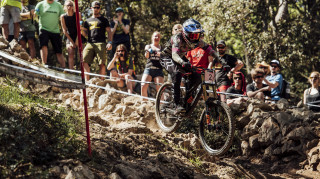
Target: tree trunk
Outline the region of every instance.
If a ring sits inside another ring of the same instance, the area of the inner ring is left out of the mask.
[[[251,65],[250,65],[248,57],[247,41],[245,35],[244,31],[245,31],[244,27],[243,20],[240,20],[241,26],[242,39],[245,49],[244,47],[245,60],[247,72],[247,74],[250,74]]]

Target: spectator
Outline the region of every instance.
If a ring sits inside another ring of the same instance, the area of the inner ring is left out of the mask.
[[[76,47],[78,46],[77,32],[76,21],[76,16],[74,6],[74,2],[70,0],[66,0],[64,4],[64,10],[66,13],[60,16],[61,26],[63,30],[64,35],[67,37],[66,46],[68,53],[68,61],[69,69],[73,69],[74,67],[74,55],[76,51]],[[79,14],[80,20],[81,18],[81,14]]]
[[[113,58],[109,64],[108,65],[107,69],[110,70],[110,74],[111,78],[115,77],[117,82],[117,86],[121,88],[126,86],[128,90],[128,93],[133,93],[133,90],[135,86],[135,82],[129,80],[133,80],[135,78],[134,71],[133,60],[128,58],[128,53],[125,44],[121,44],[116,47],[116,53],[115,53]]]
[[[315,71],[310,74],[309,81],[311,85],[311,88],[306,89],[304,92],[304,96],[303,100],[304,104],[307,104],[312,102],[319,101],[320,100],[320,96],[319,81],[320,76],[319,72],[318,72]],[[312,110],[318,112],[320,111],[320,108],[318,107],[312,106],[308,106],[310,110]],[[318,103],[312,103],[312,105],[319,105],[320,103],[320,102]]]
[[[110,50],[112,48],[111,43],[111,31],[109,21],[104,17],[100,14],[101,7],[99,2],[98,1],[94,1],[91,5],[91,10],[92,8],[93,13],[92,17],[87,19],[84,23],[84,29],[83,27],[84,36],[88,36],[88,42],[83,51],[84,51],[84,66],[85,72],[90,72],[90,67],[89,65],[93,63],[93,60],[95,56],[97,56],[100,69],[99,73],[104,76],[106,72],[105,62],[106,64],[106,50]],[[106,46],[106,34],[105,36],[106,30],[108,33],[108,43]],[[86,79],[89,80],[89,75],[86,75]]]
[[[271,95],[270,90],[272,89],[267,85],[262,83],[265,77],[264,72],[262,69],[252,69],[251,72],[252,79],[253,81],[252,83],[247,85],[246,89],[247,93],[247,96],[251,98],[256,98],[264,101],[264,100],[266,96],[270,97]]]
[[[246,81],[244,76],[242,72],[235,72],[233,75],[233,81],[232,86],[228,88],[226,92],[228,93],[244,95],[245,96],[246,94]],[[232,103],[239,104],[244,101],[246,101],[246,98],[237,96],[227,95],[227,103],[228,105]]]
[[[141,95],[145,97],[149,96],[148,95],[147,93],[149,84],[147,83],[142,83],[145,82],[149,82],[153,80],[156,83],[163,83],[164,81],[164,76],[160,62],[160,56],[161,48],[160,44],[161,36],[160,32],[155,32],[153,33],[151,41],[152,41],[152,44],[146,45],[145,48],[145,56],[147,60],[146,66],[142,77],[141,90]],[[156,85],[157,92],[160,87],[160,85]]]
[[[271,75],[267,76],[264,80],[264,81],[267,85],[271,87],[271,96],[272,100],[280,100],[280,96],[283,82],[283,76],[279,73],[281,66],[280,68],[280,64],[278,60],[273,60],[270,62],[271,70]]]
[[[256,68],[258,68],[264,70],[265,75],[269,75],[270,73],[270,65],[268,64],[264,61],[260,63],[257,63]]]
[[[226,92],[227,89],[231,86],[232,80],[232,73],[233,73],[240,70],[244,65],[242,61],[238,59],[231,55],[227,54],[226,53],[227,48],[225,42],[221,39],[217,44],[217,50],[219,53],[220,58],[220,62],[216,63],[215,62],[215,67],[218,68],[222,68],[222,69],[216,72],[216,76],[217,86],[218,87],[217,91],[222,92]],[[226,95],[222,94],[221,95],[221,101],[226,101]]]
[[[172,35],[174,35],[178,33],[183,31],[183,26],[180,24],[175,24],[173,27],[172,31]]]
[[[127,19],[125,19],[123,18],[124,14],[124,10],[120,7],[119,7],[115,9],[116,14],[113,18],[113,21],[111,21],[111,28],[113,40],[112,43],[112,49],[113,49],[110,56],[111,58],[113,57],[115,52],[115,48],[120,44],[124,44],[126,47],[129,54],[130,48],[130,38],[129,34],[130,28],[130,21]]]
[[[62,54],[62,40],[60,35],[59,22],[59,18],[63,13],[63,8],[61,4],[60,3],[53,0],[43,0],[37,4],[35,9],[35,13],[39,18],[39,31],[40,49],[41,47],[40,53],[43,65],[47,64],[48,50],[48,43],[50,39],[50,41],[56,54],[59,63],[62,68],[65,68],[65,60]]]
[[[8,40],[9,40],[9,22],[11,18],[13,20],[14,28],[14,39],[17,40],[18,40],[20,29],[20,24],[19,24],[21,20],[20,14],[22,6],[22,4],[20,0],[2,0],[1,3],[1,12],[0,23],[2,26],[2,33],[4,37]]]
[[[25,49],[27,49],[27,44],[28,42],[29,52],[29,53],[32,59],[36,57],[35,45],[34,41],[35,37],[35,33],[36,29],[35,25],[33,23],[33,19],[35,8],[35,6],[29,4],[28,0],[22,0],[22,4],[21,17],[20,27],[19,44]]]

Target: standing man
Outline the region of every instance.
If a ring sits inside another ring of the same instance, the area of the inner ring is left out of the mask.
[[[215,63],[215,68],[222,68],[221,70],[217,71],[216,76],[217,85],[218,89],[216,89],[220,92],[226,92],[229,87],[231,86],[233,73],[239,71],[244,65],[242,61],[229,54],[226,54],[226,50],[227,48],[225,42],[221,39],[217,44],[217,51],[219,52],[220,60],[218,63]],[[227,102],[226,101],[226,95],[222,94],[220,94],[221,101]]]
[[[14,38],[17,42],[19,36],[20,28],[20,24],[19,24],[21,20],[20,15],[21,10],[22,6],[21,0],[2,0],[1,3],[1,12],[0,23],[2,26],[2,33],[4,37],[8,40],[9,38],[9,22],[11,18],[13,20],[14,28]]]
[[[280,64],[278,60],[273,60],[268,64],[270,64],[271,70],[271,75],[267,76],[264,80],[264,81],[267,85],[271,87],[271,96],[272,100],[280,100],[280,95],[283,84],[283,76],[279,73],[280,69]]]
[[[92,17],[87,19],[84,23],[83,33],[84,36],[88,36],[88,42],[83,51],[84,51],[84,68],[85,72],[90,72],[90,66],[89,66],[93,61],[94,57],[97,56],[100,69],[99,73],[104,76],[106,72],[106,65],[105,67],[106,59],[106,50],[110,50],[112,47],[111,42],[112,44],[111,28],[108,20],[100,14],[101,7],[99,2],[95,1],[91,3],[91,8],[93,12]],[[106,34],[105,36],[106,30],[108,33],[108,44],[106,44]],[[86,74],[86,80],[89,80],[90,76]]]
[[[112,22],[111,23],[111,28],[113,40],[112,45],[112,50],[111,54],[110,59],[113,58],[115,51],[116,47],[120,44],[124,44],[129,52],[130,50],[130,38],[129,34],[130,28],[130,21],[127,19],[123,19],[124,14],[124,10],[120,7],[117,7],[115,13],[116,11],[116,15],[114,17]]]
[[[36,5],[35,12],[35,13],[39,18],[39,31],[40,49],[41,47],[40,53],[42,61],[42,64],[47,64],[48,48],[48,43],[50,39],[50,41],[56,54],[59,63],[62,68],[65,68],[65,60],[62,54],[62,40],[60,35],[59,22],[60,16],[64,13],[62,5],[60,3],[53,0],[42,0],[44,1],[40,2]]]

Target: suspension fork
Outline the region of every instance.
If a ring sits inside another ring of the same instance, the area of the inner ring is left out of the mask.
[[[209,111],[208,101],[207,86],[205,83],[205,72],[204,69],[201,73],[201,79],[202,83],[203,95],[205,103],[205,109],[206,115],[205,113],[206,117],[206,123],[208,126],[212,124],[211,123]]]

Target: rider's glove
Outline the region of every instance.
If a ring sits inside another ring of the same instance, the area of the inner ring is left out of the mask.
[[[183,62],[182,65],[182,67],[186,69],[190,69],[192,65],[191,64],[188,60],[187,62]]]

